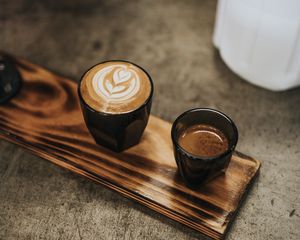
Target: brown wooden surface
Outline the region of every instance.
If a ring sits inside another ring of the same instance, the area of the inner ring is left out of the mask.
[[[18,95],[10,102],[0,106],[0,138],[4,139],[22,146],[34,153],[62,167],[89,178],[181,223],[215,239],[219,239],[224,237],[233,219],[242,200],[258,172],[260,165],[259,161],[239,153],[235,153],[226,173],[196,190],[189,189],[182,182],[178,174],[173,155],[170,134],[171,124],[156,117],[152,116],[140,144],[122,153],[115,153],[96,145],[85,127],[81,113],[77,96],[77,87],[75,82],[56,75],[42,68],[22,60],[15,60],[24,81],[22,88]]]

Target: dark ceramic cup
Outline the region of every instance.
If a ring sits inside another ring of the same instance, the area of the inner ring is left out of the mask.
[[[78,88],[78,93],[83,114],[84,119],[87,127],[90,133],[98,144],[103,146],[113,151],[120,152],[134,145],[138,144],[143,133],[147,125],[150,113],[152,101],[153,91],[153,83],[151,78],[149,74],[141,67],[133,63],[127,61],[121,60],[111,60],[114,61],[118,61],[127,62],[132,64],[144,71],[148,77],[150,82],[151,88],[149,96],[142,105],[135,109],[129,112],[116,114],[106,113],[97,111],[90,107],[84,100],[81,93],[80,86],[82,79],[79,81]]]
[[[195,109],[189,110],[180,115],[175,121],[172,126],[171,134],[173,145],[175,159],[180,173],[185,182],[191,185],[197,185],[207,181],[225,171],[229,163],[238,140],[238,131],[233,121],[223,113],[213,109],[205,108],[197,108]],[[214,127],[220,130],[228,140],[228,150],[221,154],[211,157],[204,157],[193,155],[182,148],[178,143],[179,136],[190,126],[195,124],[206,124]]]

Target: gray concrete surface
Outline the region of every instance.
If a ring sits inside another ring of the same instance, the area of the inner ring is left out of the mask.
[[[128,59],[145,67],[154,78],[156,89],[152,113],[170,121],[186,109],[199,106],[216,108],[229,114],[236,122],[240,131],[239,150],[260,159],[263,163],[261,173],[230,231],[227,239],[300,239],[300,88],[279,93],[270,92],[251,85],[241,79],[229,70],[220,58],[211,41],[216,7],[216,1],[99,1],[95,0],[41,1],[20,1],[0,0],[0,48],[35,62],[64,75],[78,80],[81,74],[90,66],[97,62],[109,59]],[[202,235],[97,185],[60,168],[15,146],[0,140],[0,239],[206,239]]]

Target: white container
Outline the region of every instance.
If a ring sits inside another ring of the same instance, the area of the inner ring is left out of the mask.
[[[285,90],[300,85],[300,0],[219,0],[217,10],[214,34],[213,39],[214,45],[219,48],[220,54],[225,63],[235,72],[243,78],[254,84],[274,91]]]

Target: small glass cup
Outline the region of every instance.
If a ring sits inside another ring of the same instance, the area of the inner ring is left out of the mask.
[[[181,114],[174,122],[172,126],[171,135],[175,159],[180,173],[185,182],[191,185],[197,185],[211,179],[225,171],[230,161],[238,140],[238,131],[236,126],[232,120],[222,112],[208,108],[195,108],[187,111]],[[186,129],[195,124],[204,124],[212,126],[220,130],[228,140],[228,149],[224,152],[216,156],[208,157],[197,156],[184,150],[178,143],[178,138]]]

